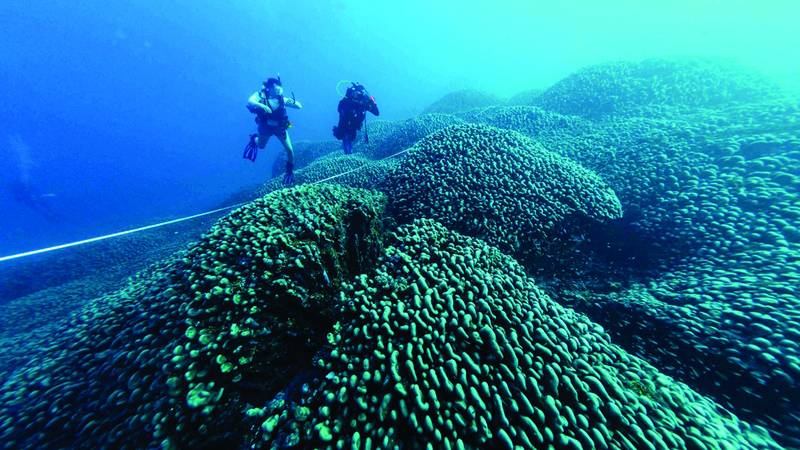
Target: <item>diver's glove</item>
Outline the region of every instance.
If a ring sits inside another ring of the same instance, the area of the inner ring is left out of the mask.
[[[285,185],[287,185],[292,184],[294,180],[293,171],[293,163],[289,162],[287,162],[285,175],[283,181]]]

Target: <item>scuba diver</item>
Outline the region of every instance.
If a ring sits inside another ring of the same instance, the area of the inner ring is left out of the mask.
[[[373,96],[368,93],[363,85],[353,81],[352,86],[347,89],[345,96],[340,101],[338,105],[339,120],[338,125],[333,127],[333,134],[336,139],[342,140],[342,147],[345,154],[351,154],[353,145],[356,138],[357,131],[361,129],[366,117],[365,113],[368,111],[377,117],[379,113],[377,104]],[[368,134],[365,134],[365,141],[368,142]]]
[[[42,217],[49,222],[55,222],[59,216],[55,213],[50,204],[46,199],[54,198],[56,194],[48,193],[43,194],[39,191],[29,182],[23,179],[15,179],[4,184],[6,189],[10,194],[13,201],[25,206]]]
[[[256,114],[255,120],[258,126],[258,133],[250,135],[250,140],[244,151],[243,157],[254,162],[257,156],[258,148],[263,149],[272,135],[276,136],[285,149],[287,156],[286,172],[284,176],[284,184],[291,184],[293,180],[293,148],[291,140],[287,131],[292,125],[288,118],[286,107],[302,109],[301,103],[295,99],[293,93],[291,98],[284,97],[282,83],[279,76],[275,78],[270,78],[263,82],[263,89],[255,92],[249,97],[247,107],[250,112]]]

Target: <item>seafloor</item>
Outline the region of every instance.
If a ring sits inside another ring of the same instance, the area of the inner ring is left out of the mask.
[[[241,448],[734,449],[800,447],[800,102],[760,76],[729,64],[698,60],[651,60],[590,66],[543,90],[526,91],[507,101],[472,90],[451,93],[411,120],[369,122],[369,143],[360,143],[356,155],[342,155],[335,142],[297,143],[297,186],[285,190],[277,179],[234,197],[254,200],[213,224],[192,223],[0,268],[0,381],[0,445],[4,448]],[[310,183],[357,168],[332,182]]]

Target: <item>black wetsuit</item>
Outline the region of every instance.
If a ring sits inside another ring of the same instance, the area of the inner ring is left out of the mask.
[[[375,115],[379,115],[377,104],[369,98],[364,100],[345,97],[338,104],[339,120],[337,127],[338,132],[336,134],[337,139],[345,139],[354,140],[357,132],[362,127],[365,117],[366,110]]]
[[[338,124],[333,130],[335,137],[343,141],[343,146],[346,152],[349,153],[356,138],[356,134],[362,127],[365,119],[365,115],[367,111],[378,117],[379,113],[377,104],[374,99],[365,95],[359,95],[354,97],[345,97],[339,102],[338,107],[339,119]]]

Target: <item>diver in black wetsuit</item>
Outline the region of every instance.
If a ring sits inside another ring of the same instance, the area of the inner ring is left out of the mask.
[[[363,85],[354,82],[347,90],[345,96],[340,101],[338,105],[339,118],[338,125],[333,127],[333,134],[336,139],[342,140],[342,147],[346,155],[352,153],[353,144],[356,138],[357,131],[361,129],[368,111],[377,117],[379,113],[377,104],[373,96],[370,96]]]

